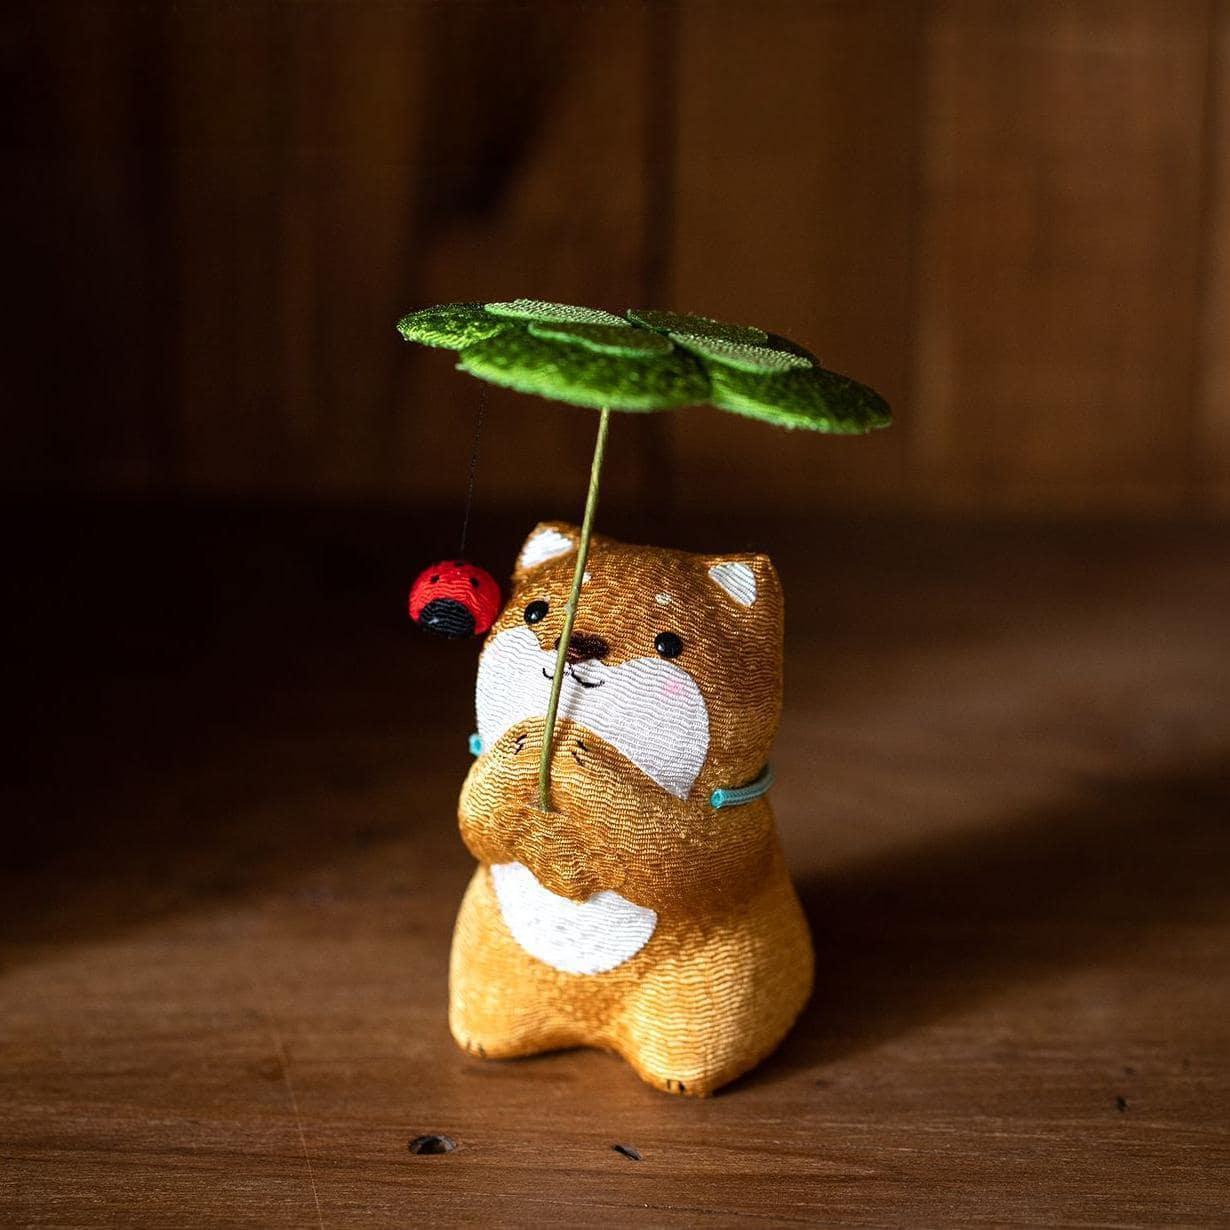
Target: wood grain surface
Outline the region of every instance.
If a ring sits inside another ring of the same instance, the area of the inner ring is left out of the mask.
[[[678,524],[671,540],[691,548],[760,545],[776,556],[788,595],[787,707],[776,755],[775,809],[818,946],[817,994],[795,1032],[763,1067],[710,1101],[675,1100],[644,1086],[613,1056],[581,1051],[510,1063],[477,1062],[455,1048],[445,1024],[447,946],[470,864],[452,819],[466,754],[475,648],[421,641],[401,622],[401,588],[423,548],[423,518],[338,510],[314,513],[92,506],[5,509],[43,534],[8,562],[5,600],[17,646],[10,693],[22,717],[4,797],[9,860],[1,882],[0,1222],[19,1226],[844,1225],[873,1226],[1225,1226],[1230,1060],[1227,1050],[1230,665],[1226,535],[1179,525],[1153,528],[816,522],[805,547],[794,524]],[[529,515],[480,538],[480,559],[509,559]],[[445,1133],[459,1145],[446,1155],[412,1155],[410,1140]],[[632,538],[647,527],[607,522],[606,530]]]
[[[1191,476],[1190,418],[1157,412],[1182,387],[1191,398],[1192,344],[1198,334],[1203,174],[1212,149],[1202,145],[1210,67],[1208,6],[1083,2],[1002,6],[954,0],[936,6],[929,30],[921,268],[926,276],[919,305],[918,469],[937,503],[959,502],[992,485],[1004,507],[1167,508],[1183,501]],[[1135,102],[1146,95],[1154,101],[1137,112]]]
[[[12,0],[0,8],[0,173],[20,189],[0,195],[0,228],[16,237],[7,267],[10,413],[0,417],[0,482],[21,487],[298,498],[455,500],[480,389],[456,376],[452,356],[404,346],[392,327],[401,312],[433,302],[530,296],[613,307],[653,304],[754,322],[801,339],[830,365],[882,389],[898,413],[895,431],[817,451],[731,415],[628,416],[613,437],[606,506],[710,509],[829,506],[1055,515],[1205,515],[1223,520],[1230,507],[1230,138],[1230,0],[662,0],[389,3],[384,0],[149,4],[142,0]],[[528,472],[541,499],[575,492],[591,446],[593,416],[493,391],[480,495],[496,504],[526,501]]]
[[[1213,152],[1204,181],[1204,240],[1201,257],[1201,332],[1197,354],[1198,425],[1192,443],[1201,476],[1195,485],[1209,503],[1220,510],[1230,506],[1230,410],[1230,358],[1222,344],[1230,334],[1230,4],[1222,2],[1215,11],[1215,24],[1208,41],[1210,72],[1205,115],[1206,146]]]

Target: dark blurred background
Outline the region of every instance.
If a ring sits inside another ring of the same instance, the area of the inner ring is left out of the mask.
[[[436,505],[449,540],[466,472],[478,387],[454,374],[447,357],[401,346],[392,328],[401,312],[438,301],[528,296],[604,306],[661,305],[754,323],[802,339],[830,365],[879,387],[898,410],[897,427],[870,440],[802,440],[707,410],[619,424],[606,505],[816,512],[818,508],[1224,516],[1230,504],[1230,99],[1226,4],[1196,0],[722,3],[187,3],[10,3],[0,20],[3,73],[6,390],[0,473],[13,491]],[[594,423],[585,413],[495,395],[477,496],[487,511],[512,503],[553,510],[577,506]]]
[[[3,574],[19,732],[13,742],[21,849],[37,861],[84,817],[122,812],[128,787],[229,728],[240,746],[278,722],[250,698],[297,694],[292,721],[319,716],[321,737],[343,738],[365,703],[413,741],[428,722],[392,675],[408,661],[437,683],[432,710],[451,734],[466,727],[474,654],[414,640],[402,616],[405,586],[425,562],[457,551],[481,385],[454,371],[450,354],[405,346],[393,328],[403,311],[441,301],[533,297],[606,307],[663,306],[757,324],[798,339],[891,400],[897,424],[869,438],[802,437],[708,409],[616,418],[599,522],[608,533],[703,549],[771,549],[797,598],[791,627],[858,628],[862,595],[896,611],[882,637],[911,619],[911,595],[943,578],[975,586],[1019,558],[1026,591],[1114,558],[1116,577],[1149,570],[1179,543],[1222,543],[1230,488],[1230,4],[1197,0],[675,3],[9,3],[1,15],[5,366],[0,469],[10,542]],[[538,518],[579,516],[595,422],[592,413],[492,390],[477,468],[469,554],[503,577],[524,531]],[[934,636],[977,636],[967,593],[933,595]],[[1075,611],[1105,602],[1098,593],[1056,598]],[[1135,643],[1095,651],[1131,658]]]

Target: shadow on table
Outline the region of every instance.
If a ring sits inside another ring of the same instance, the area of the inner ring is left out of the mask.
[[[468,761],[457,732],[469,729],[475,647],[437,646],[409,634],[403,612],[405,578],[430,551],[430,523],[403,511],[165,509],[121,505],[62,509],[9,568],[4,594],[17,646],[9,696],[22,720],[7,747],[14,766],[0,799],[6,813],[0,920],[13,962],[42,945],[90,940],[275,894],[311,893],[359,864],[416,863],[425,882],[443,871],[462,884],[470,866],[452,820],[458,786]],[[748,1081],[778,1077],[894,1036],[1030,978],[1098,959],[1225,905],[1230,831],[1226,765],[1207,761],[1169,775],[1104,783],[1047,812],[911,845],[800,884],[818,947],[817,995],[781,1051]],[[901,527],[863,528],[858,549],[828,561],[843,581],[826,593],[827,639],[862,645],[869,611],[896,620],[893,593],[905,589],[931,615],[916,652],[930,653],[938,638],[1000,635],[990,602],[962,601],[974,624],[954,622],[952,593],[962,577],[980,593],[1003,592],[1008,567],[1031,594],[1096,563],[1099,610],[1113,610],[1158,587],[1152,569],[1174,546],[1095,530],[1062,537],[916,527],[903,550]],[[475,544],[476,559],[511,559],[524,517]],[[1014,592],[1014,624],[1019,629],[1035,617],[1025,592]]]
[[[884,1041],[1029,980],[1125,952],[1174,927],[1212,918],[1230,907],[1225,868],[1230,865],[1230,770],[1220,760],[1172,775],[1104,783],[1073,802],[993,828],[906,847],[798,885],[817,947],[816,992],[782,1049],[746,1081],[772,1080]]]

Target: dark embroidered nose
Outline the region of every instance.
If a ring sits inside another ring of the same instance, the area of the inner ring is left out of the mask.
[[[574,664],[586,661],[604,658],[609,652],[609,646],[601,637],[579,633],[574,633],[570,638],[565,657],[568,663]],[[559,643],[557,638],[555,645],[557,649]]]

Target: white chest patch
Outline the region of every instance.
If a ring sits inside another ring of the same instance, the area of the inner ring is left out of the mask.
[[[682,667],[658,657],[633,659],[613,666],[593,660],[567,668],[559,703],[559,718],[573,720],[607,741],[649,778],[680,800],[687,797],[704,763],[709,745],[708,709],[695,681]],[[478,734],[487,749],[516,722],[546,716],[556,655],[542,649],[530,627],[505,630],[488,643],[480,660],[476,692]]]
[[[612,890],[602,890],[582,902],[571,901],[544,888],[527,867],[520,863],[492,864],[490,872],[503,919],[518,944],[533,957],[561,971],[573,974],[595,974],[611,970],[634,956],[652,937],[658,919],[654,910],[634,904]]]

